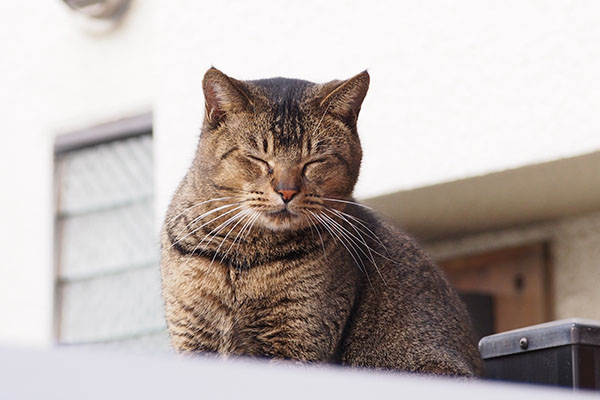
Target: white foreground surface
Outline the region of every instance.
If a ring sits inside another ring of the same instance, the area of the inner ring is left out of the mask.
[[[104,399],[182,399],[186,398],[253,399],[373,399],[390,398],[421,399],[474,399],[478,400],[511,399],[545,400],[560,399],[587,399],[598,398],[593,393],[573,392],[569,390],[482,382],[469,382],[390,373],[378,373],[338,368],[288,366],[246,361],[222,361],[211,359],[199,359],[187,360],[175,358],[139,357],[96,353],[74,349],[52,350],[5,349],[0,349],[0,399]]]
[[[194,153],[204,113],[201,80],[211,64],[240,79],[254,79],[281,75],[317,81],[346,78],[368,67],[373,80],[358,121],[365,154],[357,196],[364,198],[600,150],[600,2],[589,0],[544,2],[537,0],[483,1],[479,0],[425,1],[350,1],[344,0],[288,2],[269,0],[192,1],[134,0],[125,20],[112,32],[97,35],[83,28],[62,1],[0,1],[0,107],[2,111],[0,158],[0,223],[0,316],[0,343],[48,346],[53,342],[54,256],[53,154],[54,136],[154,110],[158,232],[168,201]],[[579,299],[563,303],[557,306],[572,309],[580,305]],[[488,209],[487,218],[495,216],[496,209]],[[591,286],[598,281],[585,275]],[[568,287],[568,294],[581,291]],[[504,207],[517,201],[509,198]],[[598,318],[588,313],[577,315]]]

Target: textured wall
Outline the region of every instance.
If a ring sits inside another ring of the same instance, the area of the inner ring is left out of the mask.
[[[552,243],[552,251],[555,269],[555,286],[556,318],[576,317],[591,318],[600,321],[600,213],[592,216],[569,219],[558,224]]]
[[[546,242],[550,244],[553,268],[555,319],[578,317],[600,320],[600,213],[593,213],[551,222],[464,237],[459,239],[440,241],[427,244],[427,249],[437,259],[447,259],[530,243]]]

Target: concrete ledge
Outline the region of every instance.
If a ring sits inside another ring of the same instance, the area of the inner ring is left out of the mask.
[[[598,395],[591,393],[574,393],[570,390],[520,385],[512,385],[480,381],[468,382],[462,380],[427,377],[395,373],[382,373],[344,368],[292,366],[242,360],[225,361],[206,358],[188,359],[175,358],[139,357],[75,350],[32,350],[0,349],[1,399],[87,399],[146,399],[262,399],[385,399],[389,398],[491,400],[521,399],[534,400],[575,399],[596,399]]]
[[[392,221],[423,240],[432,240],[542,221],[600,210],[600,151],[579,156],[553,161],[411,190],[398,192],[364,200],[365,203],[388,216]]]

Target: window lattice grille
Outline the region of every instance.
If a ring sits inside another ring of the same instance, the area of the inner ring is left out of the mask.
[[[158,239],[153,222],[153,179],[152,138],[147,134],[92,146],[59,154],[57,158],[57,181],[58,203],[57,226],[58,276],[57,286],[58,326],[58,339],[61,344],[97,344],[155,352],[168,349],[160,293],[160,284],[158,254]]]

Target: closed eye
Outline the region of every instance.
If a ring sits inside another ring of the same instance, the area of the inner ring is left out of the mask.
[[[270,164],[266,161],[262,159],[251,155],[247,155],[247,157],[267,167],[267,171],[270,175],[271,174],[273,173],[273,169]]]
[[[302,175],[306,175],[305,174],[307,170],[308,166],[313,165],[327,161],[327,159],[323,158],[322,159],[318,159],[310,161],[305,164],[304,165],[302,171]]]

